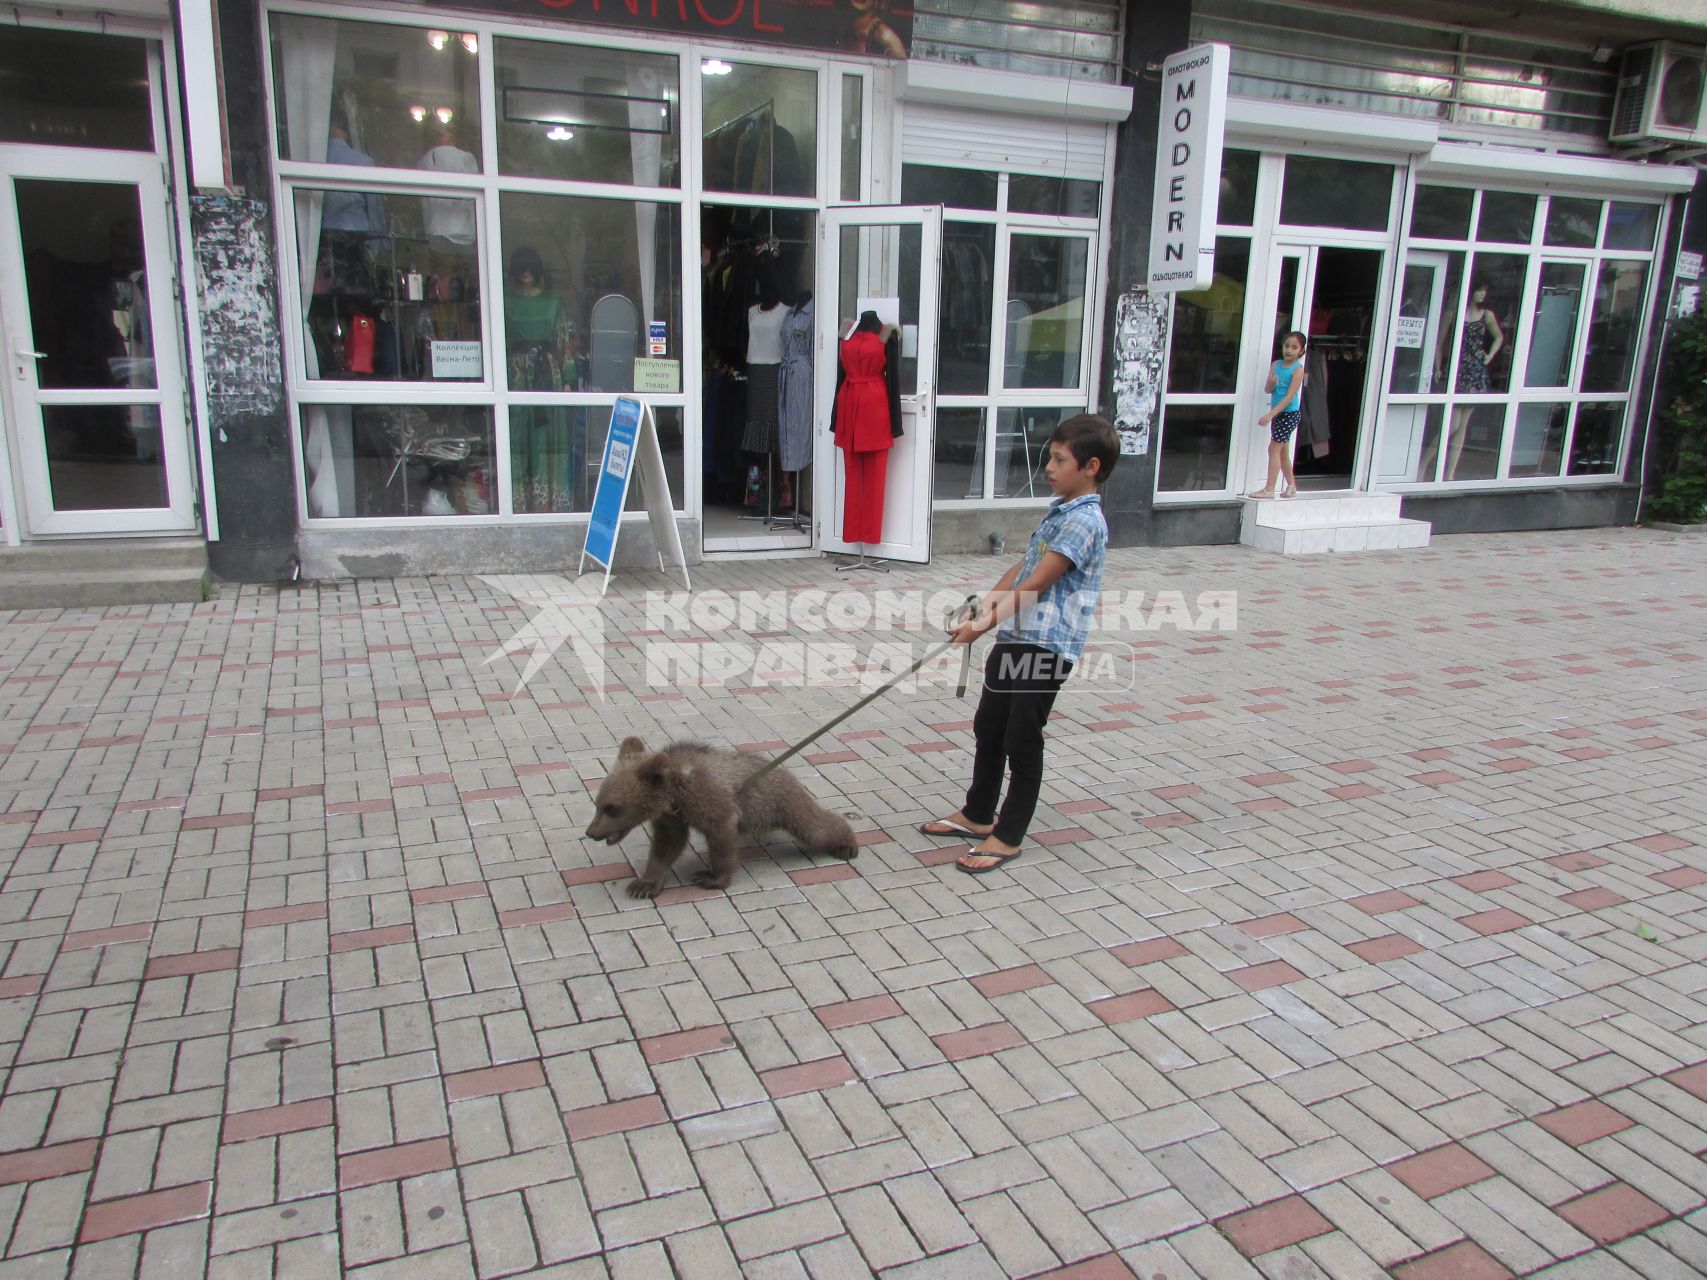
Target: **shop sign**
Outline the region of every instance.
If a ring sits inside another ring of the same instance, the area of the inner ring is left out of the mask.
[[[638,478],[661,570],[666,568],[665,555],[683,572],[684,583],[691,590],[685,554],[676,520],[652,406],[634,396],[617,397],[612,412],[577,574],[584,573],[589,560],[605,571],[603,589],[608,588],[629,487]]]
[[[1683,279],[1693,281],[1701,277],[1703,265],[1703,256],[1700,252],[1680,251],[1677,256],[1676,274]]]
[[[1424,344],[1427,321],[1425,317],[1399,316],[1396,322],[1396,345],[1401,348],[1421,348]]]
[[[430,370],[432,378],[480,380],[483,376],[482,345],[478,340],[470,341],[435,340],[429,342]]]
[[[1206,287],[1213,281],[1215,235],[1230,59],[1228,47],[1222,44],[1197,45],[1165,60],[1163,64],[1148,279],[1148,288],[1155,292],[1175,292]]]
[[[824,0],[462,0],[459,7],[533,18],[551,18],[617,29],[626,34],[648,34],[672,37],[692,36],[906,59],[913,35],[912,0],[874,0],[871,4],[828,3]]]

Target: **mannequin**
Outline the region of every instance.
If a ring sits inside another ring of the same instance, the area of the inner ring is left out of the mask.
[[[861,545],[860,561],[847,567],[882,567],[883,562],[866,562],[863,545],[881,543],[888,455],[901,431],[898,386],[898,344],[894,330],[880,321],[875,312],[866,311],[841,345],[838,385],[832,421],[835,444],[843,450],[846,473],[843,540]]]
[[[805,292],[793,308],[789,309],[782,329],[782,362],[779,401],[779,456],[784,478],[782,505],[786,509],[794,505],[792,499],[796,475],[810,463],[812,450],[814,309],[811,292]]]
[[[783,352],[783,327],[790,310],[782,304],[774,283],[768,278],[761,283],[760,301],[747,309],[748,338],[746,355],[748,383],[747,423],[741,446],[748,453],[765,455],[767,508],[763,516],[768,519],[775,494],[769,487],[772,458],[779,446],[779,383]],[[749,469],[748,497],[755,498],[756,465]],[[787,495],[784,505],[792,505],[792,495]]]
[[[1488,285],[1485,279],[1472,279],[1469,304],[1466,308],[1454,391],[1463,394],[1481,394],[1490,391],[1489,368],[1504,344],[1504,336],[1496,316],[1486,305]],[[1453,408],[1444,480],[1454,480],[1475,405],[1458,404]]]

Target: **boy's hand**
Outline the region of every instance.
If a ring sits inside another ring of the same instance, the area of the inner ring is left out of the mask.
[[[977,617],[968,619],[947,630],[956,645],[970,645],[980,636],[985,633],[994,625],[995,619],[994,611],[984,609]]]

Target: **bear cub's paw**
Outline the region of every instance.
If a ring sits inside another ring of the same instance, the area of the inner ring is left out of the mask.
[[[661,884],[640,878],[636,878],[629,883],[627,887],[628,896],[639,899],[651,899],[656,897],[661,890]]]

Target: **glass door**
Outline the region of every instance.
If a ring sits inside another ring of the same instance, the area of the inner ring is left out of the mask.
[[[818,421],[828,424],[835,403],[842,342],[866,309],[898,324],[901,429],[876,476],[865,475],[858,481],[868,489],[855,500],[874,503],[881,511],[881,541],[848,540],[848,467],[859,466],[858,455],[839,449],[828,430],[817,432],[814,465],[819,545],[825,551],[850,554],[862,549],[873,557],[920,563],[930,559],[931,516],[942,211],[940,206],[833,207],[824,214],[817,297],[835,303],[825,307],[820,332],[824,358],[817,361]]]
[[[1269,260],[1269,284],[1261,317],[1269,323],[1250,340],[1254,359],[1261,361],[1260,367],[1246,369],[1245,385],[1250,389],[1235,429],[1236,438],[1245,443],[1241,462],[1236,464],[1237,492],[1244,493],[1260,489],[1266,481],[1268,430],[1255,424],[1268,407],[1267,376],[1274,360],[1280,359],[1283,336],[1294,329],[1307,332],[1316,249],[1310,245],[1276,245]]]
[[[8,395],[27,532],[38,534],[160,532],[195,528],[185,408],[185,384],[174,317],[174,289],[163,168],[154,155],[84,149],[0,145],[0,327],[4,333]]]

